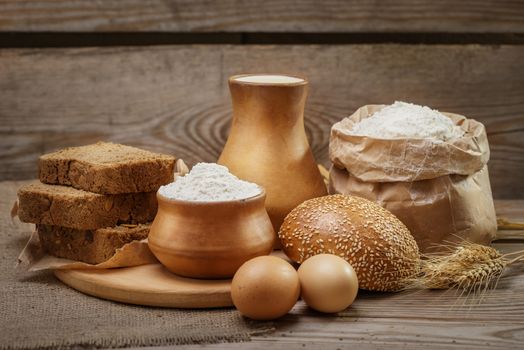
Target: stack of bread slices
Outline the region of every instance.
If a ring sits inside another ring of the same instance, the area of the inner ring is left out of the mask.
[[[19,189],[18,194],[19,202],[18,215],[21,221],[35,224],[42,245],[48,253],[57,257],[97,264],[107,260],[112,257],[117,249],[132,241],[146,238],[149,232],[149,223],[154,219],[157,209],[156,191],[159,187],[172,181],[175,162],[175,157],[159,154],[120,144],[100,142],[92,145],[70,148],[41,156],[39,160],[39,182],[31,183]]]

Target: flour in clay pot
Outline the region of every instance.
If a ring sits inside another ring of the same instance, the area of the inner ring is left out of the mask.
[[[176,181],[167,185],[161,186],[159,190],[159,194],[167,198],[171,199],[202,202],[212,202],[245,199],[259,195],[263,190],[256,184],[238,179],[237,177],[230,173],[227,167],[213,163],[198,163],[193,167],[189,173],[183,176],[177,176]]]

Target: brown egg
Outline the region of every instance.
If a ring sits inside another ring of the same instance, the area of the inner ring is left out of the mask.
[[[319,254],[308,259],[299,267],[298,272],[301,288],[301,296],[308,306],[318,311],[328,313],[335,313],[343,310],[353,303],[358,291],[358,282],[356,273],[350,264],[346,261],[338,256],[330,254]]]
[[[236,273],[232,281],[231,292],[232,299],[234,304],[241,314],[247,317],[258,320],[269,320],[278,318],[289,312],[295,304],[300,294],[300,285],[298,275],[294,267],[286,261],[280,258],[272,256],[261,256],[248,261],[241,266]]]

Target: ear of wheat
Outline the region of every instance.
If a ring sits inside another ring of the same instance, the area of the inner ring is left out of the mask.
[[[421,274],[408,283],[407,289],[450,289],[454,288],[469,291],[480,291],[488,289],[491,286],[501,277],[506,267],[524,258],[523,252],[518,252],[507,254],[502,254],[494,248],[473,243],[467,242],[451,248],[451,253],[440,256],[428,256],[422,263]]]

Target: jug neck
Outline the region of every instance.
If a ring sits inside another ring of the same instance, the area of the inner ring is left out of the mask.
[[[240,81],[233,77],[229,81],[229,86],[231,94],[233,107],[233,124],[237,126],[239,124],[245,127],[266,128],[278,128],[280,127],[291,128],[295,126],[303,126],[303,119],[305,103],[307,95],[307,82],[304,78],[297,82],[289,83],[257,83]]]

